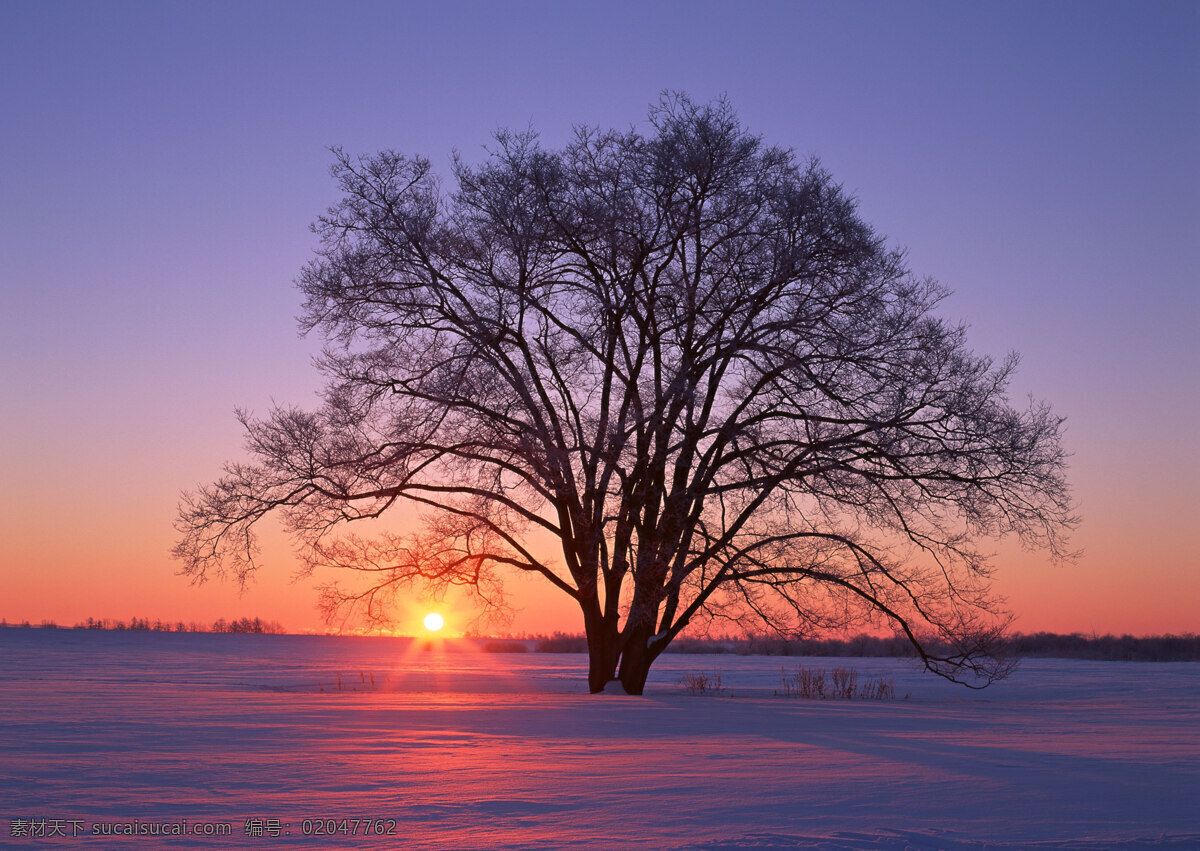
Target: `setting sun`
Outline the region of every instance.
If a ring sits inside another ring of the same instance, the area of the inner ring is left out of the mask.
[[[441,630],[444,625],[444,619],[439,613],[430,613],[425,616],[423,623],[426,629],[431,632],[435,632]]]

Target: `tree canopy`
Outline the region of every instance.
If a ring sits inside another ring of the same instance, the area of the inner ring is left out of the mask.
[[[343,198],[314,225],[322,245],[297,282],[305,297],[302,327],[328,340],[319,365],[329,382],[319,411],[278,408],[262,419],[243,415],[252,462],[228,465],[222,479],[183,497],[176,554],[192,577],[228,571],[244,581],[256,566],[255,525],[272,511],[282,514],[308,564],[358,570],[366,586],[324,588],[325,609],[384,619],[395,594],[416,584],[469,586],[485,604],[499,605],[506,571],[538,575],[579,606],[589,646],[592,691],[618,677],[626,691],[641,694],[651,663],[688,624],[725,619],[799,632],[875,622],[907,635],[931,671],[971,684],[987,683],[1008,669],[994,651],[1004,618],[988,592],[988,564],[977,542],[1009,534],[1061,557],[1072,521],[1059,419],[1042,403],[1016,408],[1005,394],[1017,357],[996,363],[967,349],[964,328],[935,314],[946,290],[908,270],[904,256],[859,217],[854,202],[815,160],[805,161],[747,131],[726,101],[703,104],[671,94],[651,109],[645,131],[580,128],[561,150],[546,150],[533,133],[500,133],[482,164],[455,158],[449,190],[426,159],[388,151],[357,159],[337,150],[333,172]],[[405,510],[423,517],[420,531],[354,533],[355,523]],[[549,536],[559,545],[553,559],[531,542]]]

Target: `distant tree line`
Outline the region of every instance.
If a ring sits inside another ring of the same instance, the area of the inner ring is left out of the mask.
[[[791,638],[768,635],[752,634],[744,637],[709,638],[703,637],[682,637],[675,640],[666,652],[678,654],[716,654],[782,656],[869,657],[907,657],[916,652],[910,641],[904,636],[881,637],[862,634],[847,638]],[[573,653],[586,652],[586,636],[560,632],[556,632],[550,636],[531,636],[535,652],[558,653]]]
[[[1139,637],[1131,636],[1064,634],[1039,632],[1030,634],[1016,633],[1008,637],[1008,653],[1017,657],[1078,659],[1104,661],[1148,661],[1155,662],[1200,661],[1200,636],[1193,634]],[[915,651],[910,641],[902,636],[876,636],[861,634],[844,638],[791,638],[767,635],[719,638],[681,637],[674,642],[667,652],[685,654],[722,654],[743,655],[895,658],[912,656]],[[528,636],[536,652],[555,653],[584,653],[587,649],[585,636],[557,632],[551,635]]]
[[[1030,657],[1067,658],[1118,661],[1158,661],[1163,662],[1200,661],[1200,636],[1193,634],[1138,637],[1127,635],[1086,636],[1079,633],[1065,634],[1041,632],[1030,634],[1014,634],[1010,640],[1012,650],[1016,655]]]
[[[86,621],[74,624],[73,629],[116,631],[135,631],[213,633],[264,634],[285,634],[285,629],[277,621],[265,621],[259,618],[219,619],[210,624],[201,624],[194,622],[185,623],[181,621],[171,622],[134,617],[128,621],[89,617]],[[12,626],[6,621],[0,622],[0,627],[15,626],[26,628],[59,629],[57,622],[47,620],[42,622],[35,627],[27,621]]]
[[[1016,632],[1007,638],[1008,653],[1015,657],[1080,659],[1084,660],[1169,662],[1200,661],[1200,634],[1142,636],[1039,632],[1026,634]],[[862,634],[844,638],[801,638],[753,634],[742,637],[682,637],[673,642],[668,652],[679,654],[725,654],[746,656],[903,658],[912,656],[915,650],[905,636],[877,636]],[[168,622],[135,617],[128,621],[90,618],[72,628],[94,630],[253,634],[285,634],[285,629],[277,622],[257,618],[219,619],[211,624]],[[482,650],[493,653],[538,652],[547,653],[587,653],[587,643],[585,635],[557,632],[549,635],[539,634],[483,639]],[[56,629],[61,628],[53,621],[11,623],[0,619],[0,627]],[[934,638],[926,641],[936,647]]]

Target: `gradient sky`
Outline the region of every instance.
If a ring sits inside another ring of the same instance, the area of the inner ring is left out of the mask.
[[[973,348],[999,357],[1014,348],[1024,356],[1012,396],[1044,398],[1068,418],[1067,441],[1083,525],[1075,538],[1085,556],[1066,568],[1000,543],[996,579],[1023,631],[1200,632],[1200,558],[1194,541],[1200,498],[1200,3],[994,3],[615,2],[573,3],[34,2],[0,1],[0,616],[11,622],[142,616],[201,621],[245,615],[277,620],[294,629],[320,628],[310,586],[291,583],[292,561],[284,544],[270,541],[260,581],[243,595],[222,582],[191,588],[168,557],[179,491],[216,477],[223,461],[242,457],[235,405],[263,412],[272,402],[312,404],[320,379],[309,363],[320,342],[296,336],[300,299],[291,282],[316,245],[307,225],[336,199],[328,145],[363,154],[386,148],[427,155],[444,168],[453,149],[477,159],[496,128],[533,126],[554,147],[579,123],[621,127],[640,122],[662,89],[682,89],[701,101],[726,93],[750,129],[822,162],[859,200],[864,218],[909,252],[911,267],[955,290],[941,312],[970,323]],[[518,581],[516,630],[579,629],[577,611]]]

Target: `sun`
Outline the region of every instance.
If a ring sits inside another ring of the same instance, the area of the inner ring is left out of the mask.
[[[426,629],[431,632],[436,632],[442,629],[444,625],[444,618],[439,614],[434,612],[426,615],[423,622]]]

